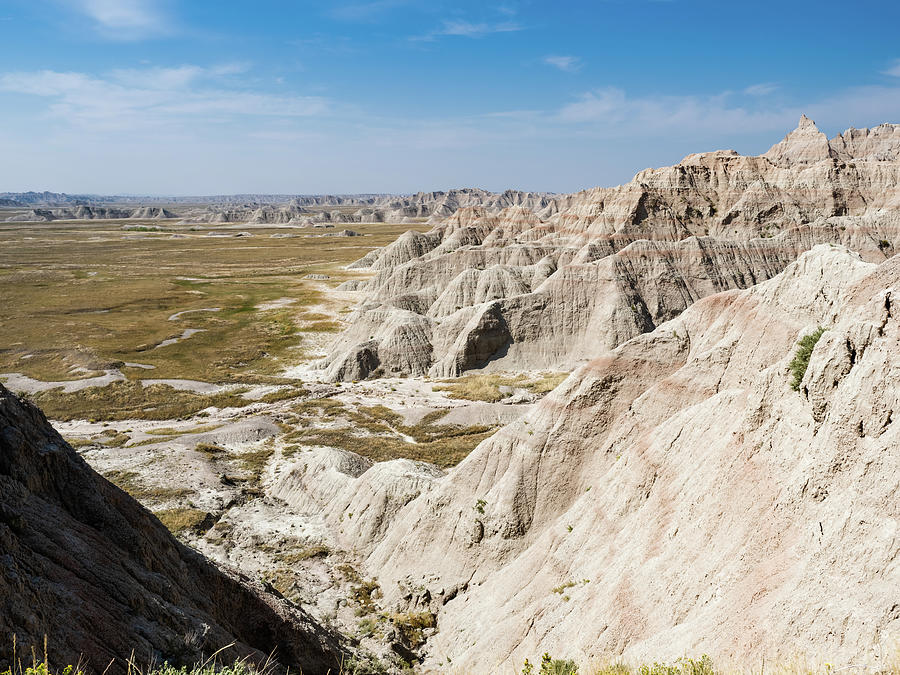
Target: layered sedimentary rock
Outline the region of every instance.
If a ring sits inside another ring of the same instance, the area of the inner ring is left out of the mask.
[[[526,415],[481,444],[464,461],[400,511],[384,536],[359,541],[390,605],[437,614],[439,632],[428,644],[428,665],[481,672],[512,672],[544,651],[585,663],[591,659],[660,660],[707,653],[721,666],[754,667],[807,654],[815,663],[866,664],[878,671],[900,634],[896,592],[900,578],[900,453],[900,387],[900,327],[896,306],[900,285],[900,256],[877,265],[840,246],[819,244],[773,278],[746,290],[729,290],[700,299],[675,318],[606,352],[602,349]],[[788,368],[800,337],[819,327],[826,327],[796,392]]]
[[[186,221],[213,223],[235,222],[257,224],[279,224],[312,225],[319,223],[364,223],[430,221],[436,222],[444,219],[461,208],[477,206],[492,214],[510,206],[522,205],[535,210],[544,210],[552,204],[552,195],[508,190],[502,193],[492,193],[475,187],[438,192],[418,193],[408,196],[322,197],[293,199],[288,205],[266,204],[247,204],[240,206],[210,206],[200,211],[194,211],[186,215]],[[341,206],[328,211],[327,206]]]
[[[271,488],[269,494],[297,513],[324,516],[338,540],[344,541],[350,547],[355,547],[360,541],[369,542],[380,540],[399,510],[422,493],[430,489],[444,472],[432,465],[405,459],[374,463],[354,453],[331,448],[318,448],[299,457]],[[345,519],[347,513],[354,514]]]
[[[892,255],[900,236],[900,125],[883,125],[870,130],[850,130],[830,141],[804,116],[798,128],[761,157],[746,157],[729,150],[690,155],[676,166],[643,171],[626,185],[553,198],[540,211],[516,204],[496,213],[479,206],[464,207],[426,233],[408,232],[389,246],[372,252],[349,267],[374,272],[348,330],[340,336],[323,365],[331,379],[357,379],[380,373],[453,376],[470,369],[571,368],[591,357],[598,348],[610,348],[677,315],[697,299],[727,289],[744,288],[774,276],[803,251],[820,242],[842,243],[875,262]]]
[[[515,204],[543,212],[553,207],[553,194],[509,190],[497,194],[474,187],[408,195],[321,195],[294,197],[283,195],[237,195],[233,196],[168,198],[166,203],[187,204],[184,208],[178,206],[178,213],[152,204],[161,198],[141,198],[146,204],[135,208],[130,198],[92,196],[79,196],[56,193],[0,193],[0,206],[37,206],[28,212],[7,218],[6,222],[45,222],[55,220],[140,218],[145,219],[182,218],[184,222],[216,224],[234,223],[307,226],[324,224],[441,221],[461,208],[477,206],[492,214]],[[199,208],[195,204],[207,204]]]
[[[72,208],[53,208],[33,209],[26,213],[7,218],[5,222],[46,222],[58,220],[95,220],[118,219],[168,219],[177,217],[175,214],[161,207],[146,206],[135,208],[121,208],[105,206],[96,206],[80,205]]]
[[[305,614],[246,577],[219,568],[199,554],[176,541],[163,525],[136,501],[94,472],[49,424],[40,411],[0,386],[0,669],[9,664],[15,634],[20,655],[28,659],[32,645],[42,654],[45,635],[51,661],[56,664],[80,663],[92,672],[124,672],[126,662],[132,655],[137,665],[154,662],[195,663],[223,647],[222,659],[246,658],[262,663],[271,653],[281,666],[308,673],[338,672],[339,648],[333,637]]]

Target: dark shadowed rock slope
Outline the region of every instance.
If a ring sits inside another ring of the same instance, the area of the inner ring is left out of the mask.
[[[0,387],[0,672],[10,658],[14,632],[20,648],[41,644],[46,634],[52,662],[59,664],[85,660],[90,669],[101,672],[115,659],[109,673],[124,671],[124,662],[132,653],[138,663],[151,661],[192,662],[232,643],[222,656],[225,660],[245,656],[261,660],[273,651],[280,664],[307,674],[339,671],[338,647],[335,639],[297,608],[266,591],[257,583],[220,568],[178,542],[148,510],[92,470],[49,424],[40,410]]]

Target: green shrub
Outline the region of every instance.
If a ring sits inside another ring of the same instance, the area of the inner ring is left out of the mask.
[[[655,663],[651,666],[643,665],[639,671],[639,675],[715,675],[715,671],[713,667],[711,659],[707,655],[703,655],[700,659],[680,658],[673,664],[667,664]]]
[[[567,660],[553,659],[547,652],[542,655],[540,670],[535,674],[534,665],[527,659],[525,660],[522,671],[522,675],[577,675],[578,671],[578,665],[572,660]]]
[[[793,378],[791,384],[792,389],[799,391],[800,385],[807,369],[811,355],[815,346],[826,329],[820,326],[815,332],[804,337],[799,341],[797,350],[794,357],[790,363],[789,368]]]

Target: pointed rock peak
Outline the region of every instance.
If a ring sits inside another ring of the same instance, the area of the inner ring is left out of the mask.
[[[831,152],[827,138],[824,133],[820,132],[813,121],[804,114],[800,118],[797,128],[789,133],[782,141],[775,145],[763,155],[777,166],[784,167],[812,164],[830,158]]]
[[[812,120],[804,114],[802,114],[799,121],[797,129],[800,130],[814,130],[818,132],[818,129],[814,121]]]

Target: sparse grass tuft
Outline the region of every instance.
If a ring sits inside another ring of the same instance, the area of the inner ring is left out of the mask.
[[[269,460],[274,455],[274,447],[270,444],[268,444],[257,450],[232,455],[240,464],[241,468],[251,474],[249,480],[257,483]]]
[[[576,584],[571,581],[565,583],[553,588],[551,592],[562,595],[566,590],[575,586]]]
[[[290,387],[282,388],[264,395],[255,402],[272,403],[294,399],[308,394],[308,391],[302,388],[292,386]]]
[[[569,373],[542,373],[536,376],[530,376],[523,374],[513,376],[500,374],[473,374],[453,379],[441,380],[442,385],[433,387],[435,391],[447,391],[450,398],[475,401],[497,402],[511,395],[512,391],[502,391],[501,387],[511,389],[521,389],[536,394],[544,394],[554,389],[567,377]]]
[[[140,382],[118,381],[103,387],[94,387],[66,394],[59,388],[35,394],[31,397],[35,404],[41,408],[49,418],[64,421],[80,419],[91,419],[103,421],[112,421],[128,419],[169,420],[191,416],[208,407],[243,407],[252,403],[240,396],[237,390],[211,395],[205,395],[179,390],[164,384],[153,384],[145,387]]]
[[[471,430],[459,429],[453,435],[421,443],[411,444],[395,436],[357,435],[352,428],[307,430],[294,438],[299,443],[305,445],[332,447],[351,451],[377,462],[400,458],[404,458],[432,463],[444,468],[454,466],[464,459],[479,443],[492,435],[494,430],[485,431],[483,427],[472,427]]]
[[[808,367],[809,361],[815,346],[825,331],[825,328],[820,326],[811,334],[805,336],[799,341],[797,350],[794,357],[789,365],[789,369],[792,375],[791,388],[798,392],[804,376]]]
[[[377,582],[373,580],[365,580],[352,565],[345,563],[338,566],[336,569],[352,584],[350,598],[359,606],[356,612],[359,617],[371,614],[377,611],[375,600],[381,597],[382,593],[380,588]]]
[[[203,526],[208,520],[210,514],[204,511],[193,508],[174,508],[157,511],[154,515],[174,534],[179,534],[189,532],[193,532],[199,534],[204,530]]]
[[[330,547],[323,545],[313,545],[297,551],[280,556],[280,561],[288,565],[296,564],[303,561],[318,558],[324,558],[331,554]]]
[[[440,425],[436,423],[449,411],[443,410],[431,412],[416,425],[404,425],[402,415],[380,405],[350,409],[337,400],[324,398],[306,401],[292,408],[302,417],[311,416],[324,421],[346,419],[350,426],[335,428],[301,428],[288,432],[283,439],[290,444],[290,455],[297,451],[296,445],[333,447],[350,451],[376,461],[405,458],[432,463],[442,467],[455,466],[480,442],[494,433],[495,428],[487,426],[462,427],[454,425]],[[415,442],[409,442],[404,436],[410,436]]]
[[[418,612],[416,613],[403,613],[391,614],[389,618],[398,631],[404,643],[412,649],[420,647],[425,642],[424,629],[433,628],[436,626],[436,616],[430,612]]]
[[[188,488],[152,487],[141,484],[138,480],[138,473],[131,471],[112,470],[104,474],[105,478],[139,501],[144,502],[159,502],[181,498],[189,495],[194,492]]]
[[[196,445],[194,449],[212,459],[224,458],[228,454],[226,450],[218,445],[202,442]]]

